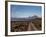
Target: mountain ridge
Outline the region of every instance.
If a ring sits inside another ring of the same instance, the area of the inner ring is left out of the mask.
[[[31,16],[24,18],[11,18],[11,21],[30,21],[34,19],[38,18],[38,19],[42,17],[35,16],[29,17]]]

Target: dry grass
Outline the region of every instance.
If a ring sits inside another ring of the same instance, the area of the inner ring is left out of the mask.
[[[30,25],[31,27],[30,27],[31,31],[32,31],[36,30],[37,29],[37,30],[41,30],[42,29],[41,20],[42,19],[35,19],[31,21],[11,21],[11,32],[19,32],[24,31],[28,31],[29,23],[33,22],[31,23],[33,23],[34,27],[33,27],[32,28],[31,24]],[[36,27],[34,28],[37,28],[35,29],[33,28]]]

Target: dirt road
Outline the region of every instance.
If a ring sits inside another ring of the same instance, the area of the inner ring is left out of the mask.
[[[29,22],[28,29],[26,30],[31,31],[33,27],[34,30],[38,30],[32,22],[30,24]]]

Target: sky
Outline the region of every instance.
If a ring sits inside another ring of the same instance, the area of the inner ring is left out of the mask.
[[[11,9],[10,7],[11,11],[11,17],[14,18],[18,18],[29,17],[30,15],[30,17],[35,15],[40,16],[41,16],[41,8],[42,10],[41,6],[32,6],[20,5],[11,5]]]

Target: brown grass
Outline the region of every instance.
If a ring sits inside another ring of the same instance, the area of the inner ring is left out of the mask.
[[[31,27],[30,26],[31,31],[35,31],[37,28],[37,30],[41,30],[42,29],[41,20],[42,19],[35,19],[31,21],[12,21],[11,22],[11,32],[17,32],[24,31],[28,31],[29,23],[30,23],[32,22],[34,26],[36,29],[34,29],[31,25],[31,23],[30,25]]]

